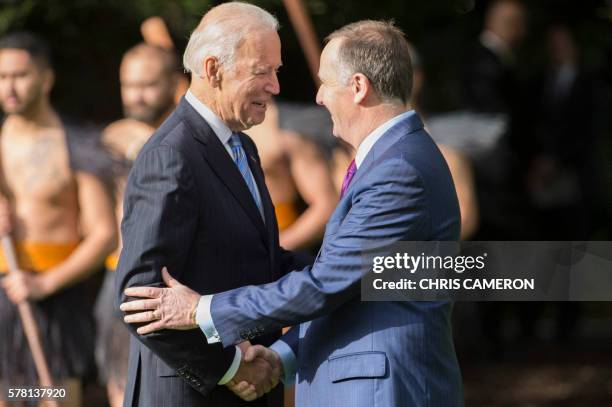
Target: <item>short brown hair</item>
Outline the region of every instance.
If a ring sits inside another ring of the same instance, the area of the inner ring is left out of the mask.
[[[345,26],[333,32],[326,38],[326,42],[336,39],[341,39],[338,50],[338,61],[344,71],[341,75],[343,82],[348,81],[348,77],[356,73],[361,73],[367,77],[380,97],[386,100],[400,99],[405,104],[410,98],[412,83],[412,67],[410,57],[409,46],[402,31],[389,21],[362,20]]]
[[[162,62],[163,70],[164,74],[169,75],[179,71],[178,59],[174,51],[146,43],[139,43],[125,52],[123,57],[122,62],[134,57],[157,58]]]

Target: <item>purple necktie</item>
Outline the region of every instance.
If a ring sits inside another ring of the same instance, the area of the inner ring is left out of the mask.
[[[350,164],[347,170],[341,189],[341,193],[340,197],[342,198],[344,195],[349,186],[356,171],[356,164],[354,159],[353,159]]]

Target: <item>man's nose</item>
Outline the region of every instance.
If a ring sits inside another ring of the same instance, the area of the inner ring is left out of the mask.
[[[280,86],[277,75],[276,73],[273,73],[271,79],[266,86],[265,90],[269,93],[273,95],[278,95],[280,92]]]
[[[316,98],[316,103],[319,105],[323,106],[322,93],[322,89],[320,85],[317,91]]]
[[[16,85],[15,87],[16,82],[15,79],[11,78],[5,78],[4,80],[0,81],[0,88],[2,89],[2,93],[8,95],[15,95],[16,93]]]

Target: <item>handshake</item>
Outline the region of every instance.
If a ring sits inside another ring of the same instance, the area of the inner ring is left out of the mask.
[[[283,371],[281,360],[278,354],[272,350],[260,345],[252,345],[248,342],[244,342],[238,345],[242,352],[242,359],[238,370],[233,378],[225,385],[239,397],[246,401],[251,401],[257,399],[277,386]]]

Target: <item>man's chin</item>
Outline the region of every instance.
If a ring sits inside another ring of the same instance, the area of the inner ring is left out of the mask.
[[[131,119],[148,124],[150,124],[154,123],[156,118],[151,114],[146,113],[134,112],[126,112],[124,117]]]
[[[11,115],[15,114],[20,115],[18,114],[23,114],[26,110],[24,105],[18,104],[20,105],[8,105],[10,106],[2,105],[1,107],[2,111],[7,115]]]
[[[252,127],[261,124],[265,119],[265,115],[261,115],[261,117],[255,115],[253,116],[252,116],[242,123],[242,124],[245,128],[245,130],[247,130]]]

